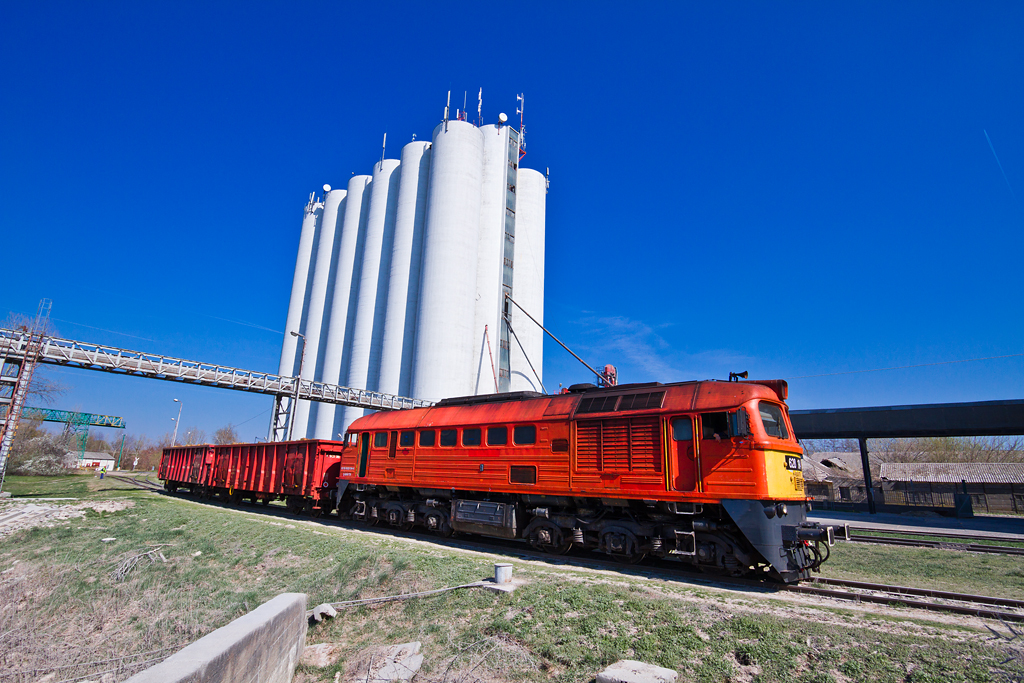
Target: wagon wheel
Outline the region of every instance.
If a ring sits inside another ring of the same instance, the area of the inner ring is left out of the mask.
[[[269,506],[269,505],[271,501],[269,497],[265,497],[259,500],[264,506]]]

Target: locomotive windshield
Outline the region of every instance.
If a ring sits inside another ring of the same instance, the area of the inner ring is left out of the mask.
[[[775,404],[764,401],[759,401],[759,414],[767,436],[783,439],[789,439],[781,407]]]

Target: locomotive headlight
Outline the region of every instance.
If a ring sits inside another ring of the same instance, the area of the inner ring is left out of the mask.
[[[785,503],[778,503],[775,507],[779,517],[786,516],[788,513],[788,508]]]

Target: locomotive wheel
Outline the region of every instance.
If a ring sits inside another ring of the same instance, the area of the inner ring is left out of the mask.
[[[435,512],[428,513],[424,521],[424,525],[429,532],[437,536],[444,538],[448,538],[453,535],[453,531],[445,515]]]
[[[560,529],[553,525],[545,525],[536,528],[530,535],[529,541],[532,548],[554,555],[563,555],[568,552],[572,545],[571,537],[567,539]]]

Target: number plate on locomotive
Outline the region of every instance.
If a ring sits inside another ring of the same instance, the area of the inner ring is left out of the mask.
[[[785,462],[785,466],[787,470],[802,471],[802,459],[798,457],[792,456],[786,456]]]

